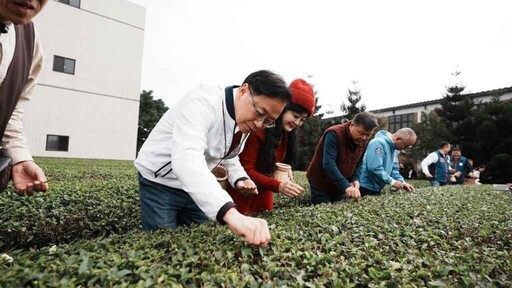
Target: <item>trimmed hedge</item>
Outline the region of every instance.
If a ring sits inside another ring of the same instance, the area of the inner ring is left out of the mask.
[[[43,287],[108,287],[112,286],[155,287],[188,286],[261,287],[283,286],[300,287],[338,287],[459,286],[464,287],[485,286],[512,287],[512,214],[510,208],[512,204],[512,193],[495,191],[490,186],[452,186],[439,188],[421,188],[416,193],[386,192],[382,196],[366,197],[359,201],[347,201],[333,205],[307,206],[306,195],[298,199],[276,198],[276,210],[260,215],[269,221],[273,239],[267,248],[253,248],[245,245],[240,238],[232,235],[227,228],[213,223],[192,227],[146,233],[135,231],[120,235],[32,249],[8,251],[8,256],[0,256],[0,287],[38,286]],[[305,185],[302,173],[297,182]]]
[[[137,174],[132,161],[90,160],[41,158],[36,160],[45,171],[49,180],[50,192],[37,194],[33,197],[18,197],[11,186],[6,193],[0,193],[0,251],[37,246],[44,246],[57,243],[68,242],[78,239],[87,239],[109,235],[113,233],[124,233],[134,229],[138,229],[140,225],[140,214],[137,178]]]
[[[37,247],[70,242],[77,239],[92,239],[97,237],[123,233],[136,229],[140,229],[140,213],[137,174],[132,161],[94,160],[46,158],[40,158],[36,160],[46,172],[50,185],[50,192],[45,194],[38,194],[34,197],[19,197],[10,186],[8,192],[0,194],[0,251],[4,251],[22,248]],[[306,191],[300,198],[291,198],[276,194],[276,209],[309,205],[309,189],[304,172],[295,172],[296,181],[303,185]],[[418,186],[426,186],[426,181],[419,181],[412,183]]]

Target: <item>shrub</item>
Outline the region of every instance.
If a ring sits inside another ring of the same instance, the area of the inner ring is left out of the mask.
[[[123,233],[139,227],[140,223],[140,210],[138,202],[138,192],[135,169],[131,161],[86,160],[69,159],[37,159],[46,172],[51,190],[47,193],[40,193],[33,197],[20,197],[15,194],[12,187],[5,193],[0,194],[0,251],[37,246],[42,246],[81,239],[88,239],[118,233]]]
[[[504,154],[498,154],[493,157],[487,164],[485,170],[480,177],[481,183],[512,183],[512,155]]]
[[[174,287],[179,286],[266,287],[279,286],[302,287],[341,287],[457,286],[466,287],[483,286],[512,287],[512,221],[512,193],[493,190],[486,185],[421,188],[415,193],[397,192],[387,189],[382,195],[365,197],[360,201],[347,200],[333,205],[310,206],[308,194],[295,199],[276,197],[276,210],[258,215],[268,220],[273,239],[268,247],[254,248],[246,245],[223,226],[213,223],[174,230],[165,229],[147,233],[137,231],[139,223],[135,170],[128,162],[92,162],[73,160],[73,168],[63,168],[69,161],[44,160],[44,164],[52,182],[52,192],[33,198],[24,198],[9,194],[0,195],[2,210],[0,229],[4,246],[0,250],[0,287]],[[14,250],[5,247],[22,247],[24,240],[41,247]],[[307,188],[304,173],[296,173],[296,181]],[[73,241],[68,244],[50,245],[50,243]],[[415,182],[416,187],[425,186],[427,182]]]

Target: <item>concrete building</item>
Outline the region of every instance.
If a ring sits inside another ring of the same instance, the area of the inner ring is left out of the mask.
[[[393,133],[399,129],[405,127],[410,127],[414,123],[421,122],[421,112],[429,113],[437,108],[441,108],[441,98],[438,99],[403,105],[380,109],[369,111],[376,114],[379,118],[379,122],[386,124],[383,128]],[[512,87],[502,88],[474,93],[464,94],[467,97],[471,97],[476,104],[489,101],[496,96],[500,96],[500,101],[512,101]],[[336,116],[334,117],[326,117],[321,120],[329,125],[329,126],[341,123],[348,120],[341,116]]]
[[[135,158],[143,47],[145,20],[145,8],[124,0],[61,0],[48,2],[47,6],[34,21],[41,38],[44,52],[44,64],[38,83],[24,114],[24,128],[28,137],[30,151],[36,156],[83,158],[118,159],[131,160]]]
[[[441,108],[441,99],[426,101],[381,109],[370,111],[377,115],[381,120],[382,123],[386,123],[385,129],[393,133],[403,127],[410,127],[414,123],[421,122],[421,112],[429,113],[430,112],[437,108]],[[500,101],[510,101],[512,98],[512,86],[504,88],[468,94],[465,94],[465,97],[471,97],[474,103],[485,102],[489,101],[496,96],[500,96]]]

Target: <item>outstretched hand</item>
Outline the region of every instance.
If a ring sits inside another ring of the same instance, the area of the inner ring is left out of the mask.
[[[236,183],[236,187],[235,188],[239,190],[243,196],[247,197],[253,195],[257,195],[258,193],[257,187],[255,183],[251,180],[249,179],[245,179],[247,180],[241,180]]]
[[[353,198],[357,200],[359,200],[361,197],[360,190],[357,188],[353,186],[349,186],[345,191],[345,193],[348,197]]]
[[[278,192],[289,197],[296,197],[300,195],[304,192],[304,188],[297,184],[292,182],[293,181],[289,181],[285,182],[281,182],[278,189]]]
[[[405,183],[402,184],[403,188],[404,189],[409,192],[413,192],[415,191],[415,187],[414,189],[413,185],[403,182]]]
[[[243,215],[234,208],[231,208],[225,215],[223,219],[227,224],[230,230],[235,234],[243,237],[246,243],[255,246],[265,246],[269,243],[271,238],[270,233],[267,222],[263,219],[255,218]]]
[[[404,188],[402,183],[398,181],[395,180],[395,181],[392,186],[399,190],[403,189]]]
[[[17,194],[22,195],[33,196],[35,192],[46,192],[49,188],[46,182],[47,180],[45,175],[43,171],[37,164],[32,161],[24,161],[16,164],[12,167],[12,174],[13,184],[15,188]]]

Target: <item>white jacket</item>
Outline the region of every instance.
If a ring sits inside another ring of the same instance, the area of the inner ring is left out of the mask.
[[[238,131],[235,120],[229,115],[224,88],[203,85],[186,94],[180,101],[163,115],[143,145],[135,162],[136,167],[143,177],[151,181],[188,192],[197,205],[210,219],[215,220],[218,212],[226,203],[233,201],[227,192],[221,188],[211,171],[221,160],[230,148],[234,132]],[[249,178],[239,161],[238,155],[233,158],[223,160],[222,164],[228,171],[228,180],[233,187],[235,181],[243,177]],[[243,150],[244,140],[239,152]],[[246,139],[247,135],[243,135],[242,139]],[[234,112],[234,107],[229,108]],[[236,88],[233,94],[236,95]]]

